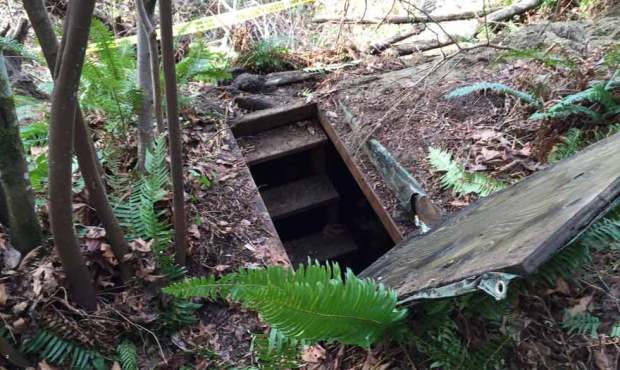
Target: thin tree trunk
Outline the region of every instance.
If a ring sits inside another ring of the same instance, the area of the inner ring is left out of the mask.
[[[108,200],[104,183],[101,177],[101,165],[97,158],[92,139],[82,113],[78,106],[75,125],[75,149],[79,166],[89,194],[89,200],[106,230],[106,237],[110,244],[113,252],[119,263],[119,270],[123,281],[129,280],[133,275],[132,268],[125,260],[125,255],[129,254],[130,249],[119,223]],[[54,73],[58,51],[58,42],[42,0],[24,0],[23,4],[40,44],[50,72]]]
[[[55,245],[59,253],[67,279],[72,298],[82,308],[93,311],[97,305],[96,296],[91,277],[81,253],[74,230],[72,206],[72,174],[71,167],[73,143],[74,133],[75,118],[78,109],[77,94],[86,50],[91,19],[94,9],[95,0],[83,0],[70,3],[69,13],[65,20],[67,26],[63,38],[62,56],[57,67],[58,73],[55,79],[52,97],[49,143],[49,207],[50,223]]]
[[[141,101],[140,108],[138,112],[138,120],[137,124],[138,132],[138,162],[137,166],[139,171],[144,171],[146,153],[152,142],[154,137],[153,126],[153,84],[150,61],[149,36],[145,27],[141,10],[141,4],[142,0],[136,0],[137,18],[138,25],[137,26],[137,78],[138,88],[141,93]],[[154,3],[149,1],[144,7],[144,16],[150,18],[154,10]]]
[[[0,184],[4,193],[3,197],[6,204],[6,214],[12,243],[16,249],[25,254],[40,244],[42,237],[41,228],[36,215],[34,204],[34,197],[30,183],[27,166],[24,155],[24,151],[19,132],[19,128],[13,96],[3,54],[0,50]]]
[[[153,99],[158,132],[161,134],[165,130],[163,118],[163,114],[161,93],[160,72],[160,61],[156,30],[152,23],[152,15],[156,1],[152,0],[153,11],[149,14],[143,1],[137,0],[137,6],[139,15],[141,19],[141,24],[148,36],[149,44],[150,67],[153,90]]]
[[[4,226],[8,227],[8,213],[6,201],[4,191],[1,182],[0,183],[0,224],[4,225]]]
[[[171,162],[171,170],[173,190],[173,209],[175,236],[175,259],[176,263],[182,266],[186,263],[186,225],[184,204],[183,173],[183,165],[181,133],[178,116],[178,105],[174,51],[172,23],[172,9],[171,0],[159,0],[162,53],[167,110],[167,116],[169,136],[169,143]]]

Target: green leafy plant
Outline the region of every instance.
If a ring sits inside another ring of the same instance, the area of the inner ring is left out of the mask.
[[[587,89],[574,94],[569,95],[563,98],[558,102],[543,112],[538,112],[530,116],[530,120],[558,119],[567,117],[574,114],[581,114],[586,116],[595,122],[599,122],[614,116],[620,113],[620,107],[613,96],[604,83],[599,83]],[[579,104],[588,102],[597,105],[601,107],[602,112],[595,110],[591,107],[587,107]]]
[[[171,243],[171,227],[165,219],[164,211],[158,210],[157,203],[163,200],[167,193],[167,189],[170,179],[166,160],[167,150],[165,135],[161,135],[147,151],[145,159],[145,174],[137,180],[128,199],[117,199],[113,201],[116,213],[121,223],[127,230],[128,237],[132,239],[140,238],[146,241],[152,241],[152,249],[160,270],[171,280],[178,279],[184,275],[184,269],[174,263],[173,259],[166,252]]]
[[[548,161],[552,163],[557,162],[561,160],[569,157],[573,155],[583,148],[584,144],[584,141],[582,137],[582,131],[576,128],[571,128],[562,138],[561,143],[555,145],[548,157]]]
[[[612,328],[610,332],[610,337],[613,338],[620,338],[620,322],[617,322]]]
[[[37,334],[31,341],[25,343],[24,350],[24,354],[36,353],[42,358],[53,364],[62,365],[70,365],[72,369],[89,369],[93,368],[100,369],[105,369],[105,361],[103,356],[95,350],[85,348],[45,330],[40,330]]]
[[[91,43],[97,44],[96,51],[88,56],[85,62],[82,75],[80,103],[85,110],[98,110],[104,112],[108,121],[107,128],[116,134],[124,134],[129,127],[141,97],[140,91],[136,86],[136,64],[134,48],[129,44],[116,45],[114,35],[101,21],[94,19],[90,31]]]
[[[295,270],[277,266],[273,266],[262,269],[242,269],[235,273],[227,274],[218,280],[214,276],[186,280],[164,288],[164,292],[180,298],[186,298],[198,296],[212,299],[227,298],[240,303],[247,308],[259,312],[264,320],[285,337],[312,343],[319,341],[337,341],[344,344],[352,344],[367,347],[388,335],[395,330],[406,315],[406,310],[397,308],[396,294],[371,280],[358,278],[348,269],[344,279],[337,264],[326,264],[312,263],[305,266],[301,265]]]
[[[575,314],[570,313],[567,309],[564,315],[563,322],[562,320],[561,326],[570,333],[574,333],[574,332],[585,335],[588,335],[594,338],[598,338],[598,329],[600,325],[600,321],[599,318],[587,312]]]
[[[189,47],[189,52],[181,61],[176,64],[177,80],[178,84],[185,84],[191,81],[200,81],[214,83],[231,78],[231,74],[228,71],[230,64],[229,60],[224,54],[210,51],[203,41],[195,41]]]
[[[542,106],[542,104],[538,98],[528,93],[516,90],[504,84],[498,83],[481,82],[461,87],[453,90],[444,96],[445,99],[453,99],[465,96],[476,92],[487,91],[491,91],[500,94],[508,95],[516,97],[526,103],[538,108]]]
[[[269,370],[290,369],[298,368],[301,366],[300,355],[300,345],[296,342],[288,340],[282,340],[280,341],[274,340],[274,335],[268,336],[264,334],[255,334],[252,339],[251,348],[259,369]],[[273,345],[274,341],[279,344]]]
[[[243,67],[257,73],[266,73],[286,70],[295,68],[295,66],[288,61],[289,49],[277,42],[272,40],[263,40],[253,44],[249,50],[240,55],[237,59],[237,63]]]
[[[117,356],[119,360],[123,370],[138,370],[138,359],[136,346],[132,342],[128,340],[122,340],[117,347]]]
[[[483,174],[476,172],[472,173],[465,170],[464,166],[454,161],[449,153],[440,149],[429,147],[429,153],[428,158],[432,167],[436,171],[445,172],[441,179],[442,186],[453,191],[457,195],[462,196],[473,193],[484,197],[489,195],[504,188],[507,184]]]

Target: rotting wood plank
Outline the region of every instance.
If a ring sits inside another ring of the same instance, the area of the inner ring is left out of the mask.
[[[277,220],[337,201],[339,196],[328,177],[325,175],[317,175],[279,186],[268,189],[261,192],[262,197],[267,208],[273,220]]]
[[[317,108],[316,103],[299,103],[297,104],[282,106],[258,111],[247,114],[231,122],[231,130],[236,137],[255,134],[259,132],[296,122],[311,119],[316,116]]]
[[[238,140],[239,144],[244,150],[244,154],[247,164],[251,166],[307,150],[325,144],[328,140],[326,135],[318,124],[314,123],[309,126],[314,133],[309,132],[307,127],[299,127],[296,125],[288,125],[265,131],[259,133],[254,136],[243,137]],[[253,146],[253,150],[248,150],[248,146]]]
[[[319,122],[330,139],[363,193],[393,241],[398,244],[403,238],[403,236],[392,218],[383,206],[377,195],[369,185],[365,176],[357,164],[356,164],[338,135],[321,109],[317,109]]]
[[[301,263],[306,263],[308,258],[322,262],[335,259],[350,253],[356,251],[358,248],[353,239],[352,235],[347,231],[343,231],[334,234],[326,232],[321,232],[309,235],[302,238],[287,241],[283,242],[293,265],[296,266]]]
[[[397,291],[398,296],[402,299],[422,290],[442,286],[491,271],[502,271],[523,275],[531,273],[585,229],[620,196],[620,133],[593,145],[569,159],[543,170],[504,190],[479,201],[444,221],[428,234],[422,236],[407,238],[361,273],[361,277],[371,277]]]

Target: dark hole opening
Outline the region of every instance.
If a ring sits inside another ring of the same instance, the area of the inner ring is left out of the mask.
[[[283,156],[250,166],[251,173],[271,214],[274,224],[292,262],[295,266],[307,261],[308,257],[321,261],[330,260],[339,262],[341,266],[350,268],[355,272],[361,271],[395,245],[331,141],[327,140],[325,143],[300,152]],[[297,202],[303,203],[305,198],[321,198],[320,202],[283,216],[275,213],[273,204],[285,205]],[[262,135],[278,135],[281,128],[277,128],[259,133]],[[316,194],[323,191],[333,195],[327,201]],[[312,181],[329,184],[308,185],[307,190],[303,190],[303,183]],[[298,184],[302,190],[290,190]],[[287,190],[274,195],[284,186]]]

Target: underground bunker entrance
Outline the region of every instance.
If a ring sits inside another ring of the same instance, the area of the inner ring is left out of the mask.
[[[252,136],[238,138],[239,145],[244,149],[251,148],[257,152],[269,146],[269,141],[277,141],[296,132],[300,135],[307,135],[310,131],[314,136],[312,145],[296,145],[302,140],[297,137],[287,139],[287,150],[266,160],[254,160],[259,154],[246,155],[250,170],[293,266],[307,262],[308,258],[321,261],[338,261],[341,266],[350,268],[355,272],[361,271],[394,246],[394,243],[337,150],[316,120],[294,123],[260,132]]]

